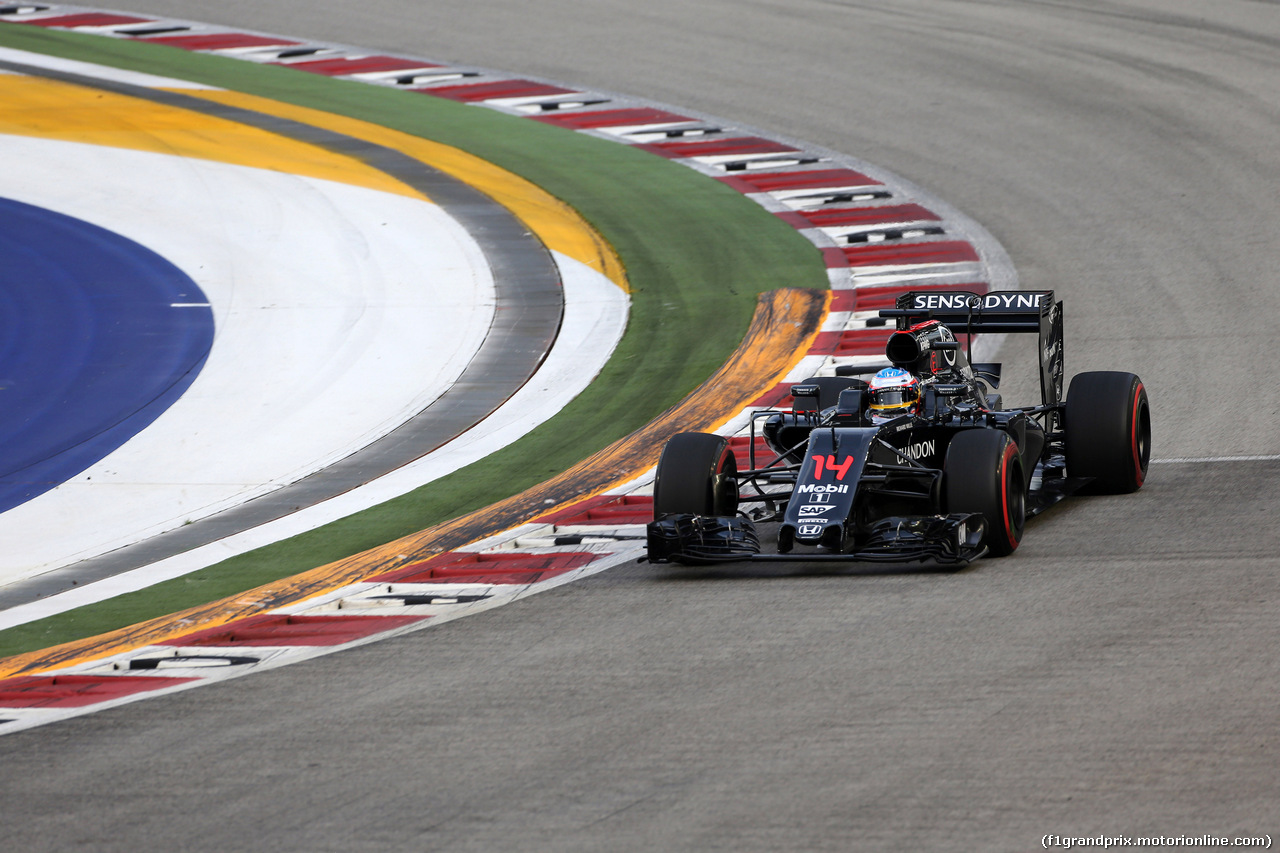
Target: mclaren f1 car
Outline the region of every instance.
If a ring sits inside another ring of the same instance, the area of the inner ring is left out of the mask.
[[[1085,372],[1073,376],[1064,398],[1063,308],[1051,291],[963,292],[916,291],[904,294],[879,314],[896,325],[886,344],[887,365],[839,371],[791,386],[792,409],[757,411],[751,419],[742,466],[730,438],[707,433],[679,433],[667,440],[656,471],[653,520],[646,528],[649,561],[700,564],[745,560],[924,562],[960,566],[984,556],[1006,556],[1019,546],[1027,519],[1076,492],[1127,493],[1142,487],[1150,457],[1151,424],[1147,392],[1138,376],[1124,372]],[[1005,409],[999,391],[1001,364],[972,363],[958,336],[986,333],[1038,334],[1040,404]]]

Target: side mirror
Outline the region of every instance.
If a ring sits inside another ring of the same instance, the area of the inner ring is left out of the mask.
[[[790,393],[794,400],[793,410],[797,412],[818,412],[821,390],[817,384],[799,384],[791,386]]]

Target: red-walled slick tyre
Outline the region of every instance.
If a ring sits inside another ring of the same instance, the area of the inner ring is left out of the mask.
[[[1145,388],[1139,378],[1132,373],[1099,371],[1077,374],[1070,382],[1065,409],[1065,445],[1068,476],[1093,478],[1088,490],[1098,493],[1120,494],[1134,492],[1144,484],[1150,458],[1151,427],[1149,406]]]
[[[674,514],[694,514],[708,516],[733,516],[737,513],[738,497],[737,465],[727,438],[712,434],[691,432],[677,434],[667,441],[658,464],[654,489],[654,506],[655,520]]]
[[[1017,443],[1007,433],[989,429],[974,429],[958,433],[950,442],[944,465],[944,489],[947,513],[981,513],[986,520],[987,530],[984,542],[991,556],[1007,556],[1018,547],[1024,531],[1027,483]]]

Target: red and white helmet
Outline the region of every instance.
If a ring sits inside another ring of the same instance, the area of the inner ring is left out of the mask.
[[[921,384],[918,378],[909,372],[899,368],[887,368],[878,372],[870,381],[868,391],[870,413],[877,422],[916,412],[921,399]]]

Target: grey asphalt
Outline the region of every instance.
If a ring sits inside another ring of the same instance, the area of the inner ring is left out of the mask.
[[[1043,836],[1254,836],[1278,831],[1277,737],[1278,461],[1154,464],[1147,488],[1133,496],[1071,500],[1032,522],[1017,554],[954,574],[795,567],[697,572],[633,564],[486,614],[378,645],[0,738],[0,822],[12,850],[1010,850],[1040,849]],[[1256,2],[809,2],[554,0],[539,3],[387,0],[323,9],[300,0],[225,0],[218,4],[138,1],[131,8],[500,68],[673,103],[857,155],[925,187],[985,225],[1008,250],[1026,287],[1055,289],[1067,302],[1067,370],[1124,369],[1140,373],[1151,391],[1157,459],[1280,454],[1279,396],[1272,359],[1280,247],[1272,235],[1280,210],[1280,11]]]

